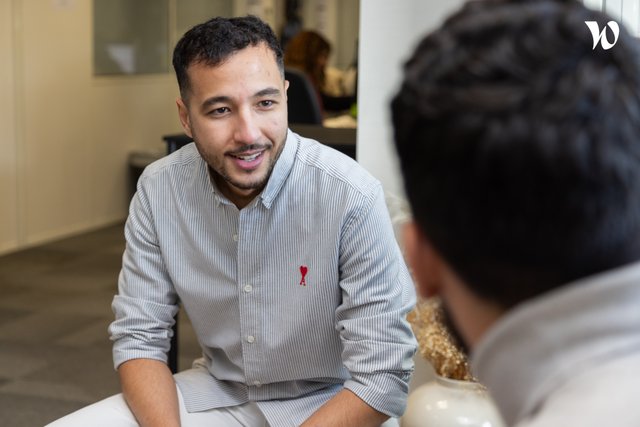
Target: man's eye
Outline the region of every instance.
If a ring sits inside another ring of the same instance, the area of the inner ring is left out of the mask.
[[[270,100],[263,100],[259,102],[259,105],[264,108],[268,108],[274,105],[274,101]]]
[[[221,115],[229,112],[230,111],[228,107],[219,107],[221,108],[217,108],[209,112],[211,113],[208,114],[215,115]]]

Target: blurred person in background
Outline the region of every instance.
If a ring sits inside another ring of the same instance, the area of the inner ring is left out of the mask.
[[[329,79],[328,65],[331,52],[331,46],[328,40],[316,31],[308,30],[302,30],[288,41],[284,53],[284,61],[285,67],[292,68],[302,71],[308,76],[316,92],[322,108],[325,112],[338,112],[349,110],[356,101],[355,92],[347,93],[342,81],[341,73],[337,73],[333,79]]]

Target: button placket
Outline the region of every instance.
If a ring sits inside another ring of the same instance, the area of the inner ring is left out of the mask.
[[[237,261],[238,269],[237,282],[238,302],[241,315],[240,322],[240,327],[242,346],[243,368],[247,385],[255,386],[255,382],[259,382],[261,374],[258,361],[260,360],[261,348],[259,337],[261,331],[260,326],[259,311],[260,303],[255,282],[259,276],[259,271],[251,260],[255,260],[260,251],[259,246],[260,239],[256,239],[257,225],[261,219],[256,209],[246,209],[240,210],[238,228],[232,231],[232,239],[237,242]],[[241,233],[243,238],[239,239]]]

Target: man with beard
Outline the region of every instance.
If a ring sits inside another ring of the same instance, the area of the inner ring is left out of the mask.
[[[124,392],[60,420],[55,426],[279,426],[392,426],[404,410],[416,341],[405,318],[415,301],[413,285],[394,238],[380,183],[345,155],[288,130],[283,54],[271,28],[255,17],[225,19],[217,17],[192,29],[177,43],[173,60],[181,95],[177,102],[181,125],[194,142],[148,167],[140,178],[126,227],[127,246],[113,307],[116,318],[110,328],[115,363]],[[171,327],[180,300],[202,345],[203,355],[192,368],[172,376],[166,364]]]
[[[463,341],[471,350],[471,370],[490,390],[508,425],[522,427],[615,425],[619,427],[640,426],[640,411],[635,392],[640,374],[640,75],[639,43],[622,28],[617,41],[595,42],[587,22],[595,22],[600,29],[607,28],[612,19],[575,1],[486,1],[470,1],[437,30],[423,39],[406,64],[403,84],[392,104],[395,139],[407,193],[414,217],[404,236],[409,260],[423,295],[440,295]]]

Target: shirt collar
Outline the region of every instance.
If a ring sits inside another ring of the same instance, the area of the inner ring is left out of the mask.
[[[259,196],[263,204],[266,208],[270,207],[282,188],[293,167],[300,140],[298,135],[288,129],[286,141],[279,158],[278,158],[265,187]]]
[[[640,263],[634,263],[576,281],[519,305],[502,317],[483,337],[471,356],[472,372],[491,392],[508,426],[512,425],[535,412],[547,396],[572,377],[609,359],[623,355],[640,345],[640,317],[637,313],[640,300]]]

